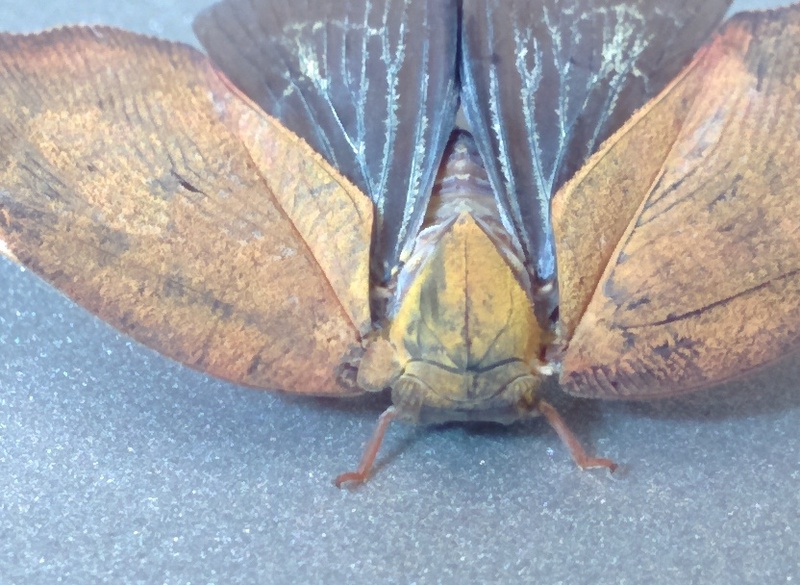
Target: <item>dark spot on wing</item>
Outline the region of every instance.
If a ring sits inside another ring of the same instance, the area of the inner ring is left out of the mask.
[[[260,365],[261,359],[259,354],[256,354],[253,358],[248,366],[247,371],[246,370],[248,376],[254,375],[258,370]]]
[[[629,350],[635,346],[636,339],[636,335],[631,332],[627,331],[622,331],[623,341],[623,346],[625,350]]]
[[[719,204],[730,201],[736,198],[738,194],[738,185],[743,180],[743,176],[740,174],[736,174],[731,183],[731,187],[727,190],[719,194],[708,203],[707,208],[709,212],[713,212],[714,210]]]
[[[186,179],[173,170],[172,169],[171,173],[178,181],[181,187],[193,193],[203,193],[201,189],[198,188],[192,184]]]
[[[763,82],[767,72],[767,65],[763,60],[758,63],[756,72],[757,82],[756,86],[756,90],[760,92],[763,88]]]
[[[633,300],[628,302],[626,308],[628,310],[634,310],[639,307],[650,304],[651,300],[645,296],[638,299]]]
[[[212,299],[211,304],[212,313],[218,316],[224,320],[229,320],[234,310],[234,306],[229,303],[224,302],[218,299]]]

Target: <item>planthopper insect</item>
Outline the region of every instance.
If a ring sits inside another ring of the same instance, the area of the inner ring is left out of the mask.
[[[341,0],[224,0],[198,15],[194,28],[209,56],[185,46],[104,27],[68,27],[32,35],[0,34],[0,252],[36,272],[81,305],[142,343],[191,367],[243,385],[310,395],[347,396],[390,389],[393,405],[383,413],[357,469],[336,478],[337,485],[366,480],[389,421],[514,420],[542,414],[562,438],[579,467],[616,467],[612,461],[588,455],[557,412],[536,393],[543,377],[557,375],[565,392],[591,398],[640,399],[679,394],[738,376],[797,349],[800,326],[800,6],[736,15],[712,35],[731,2],[675,0]],[[460,106],[468,129],[455,126]]]

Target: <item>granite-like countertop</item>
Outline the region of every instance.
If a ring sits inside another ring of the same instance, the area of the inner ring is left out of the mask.
[[[613,477],[603,471],[579,472],[552,431],[541,420],[506,428],[449,426],[428,430],[396,425],[389,433],[376,474],[366,486],[353,492],[332,487],[331,478],[356,464],[382,406],[379,401],[341,402],[280,397],[209,379],[125,339],[27,272],[0,258],[0,584],[7,585],[122,583],[206,584],[265,583],[384,583],[697,584],[794,583],[800,581],[800,360],[794,356],[751,377],[681,399],[644,403],[601,403],[554,396],[563,413],[591,451],[617,459],[624,467]],[[106,23],[192,43],[191,18],[208,0],[1,0],[0,29],[28,31],[69,22]],[[736,7],[776,4],[772,2],[736,2]]]

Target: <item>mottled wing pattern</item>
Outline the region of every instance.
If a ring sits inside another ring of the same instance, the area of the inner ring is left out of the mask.
[[[443,149],[454,123],[458,97],[456,62],[458,14],[455,0],[347,0],[332,2],[316,0],[224,0],[197,16],[194,29],[214,62],[239,89],[305,140],[376,202],[376,230],[373,247],[373,272],[381,280],[387,279],[404,250],[408,252],[422,220]]]
[[[553,279],[557,265],[550,224],[550,199],[555,192],[630,115],[663,88],[689,60],[724,14],[730,0],[695,1],[691,0],[573,0],[464,0],[463,7],[461,70],[464,106],[500,203],[507,229],[520,239],[532,276],[540,281]]]
[[[98,316],[143,343],[190,366],[245,385],[316,394],[348,394],[354,389],[337,385],[343,356],[359,344],[362,327],[369,326],[368,263],[372,218],[370,201],[294,135],[229,89],[202,54],[191,48],[103,27],[61,29],[33,36],[0,35],[0,250],[31,269]]]
[[[690,92],[696,94],[656,178],[639,191],[640,206],[618,244],[572,337],[563,364],[562,382],[570,393],[594,397],[641,398],[677,394],[735,377],[797,349],[800,342],[800,88],[800,5],[785,9],[736,15],[701,55],[682,80],[668,92],[681,92],[686,85],[700,86]],[[609,141],[608,152],[599,153],[591,172],[597,184],[616,182],[613,150],[617,141],[628,140],[631,134],[647,133],[647,117],[662,117],[680,105],[663,95],[642,120],[626,128]]]

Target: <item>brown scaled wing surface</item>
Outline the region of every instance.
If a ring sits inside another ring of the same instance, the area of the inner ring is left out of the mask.
[[[373,204],[301,141],[230,88],[201,54],[191,48],[105,28],[68,28],[31,36],[0,35],[0,239],[9,254],[115,327],[174,359],[219,377],[252,386],[319,394],[346,394],[352,390],[336,385],[336,368],[368,322],[368,258]]]
[[[774,11],[736,15],[677,81],[622,128],[564,189],[553,203],[562,300],[563,336],[569,343],[563,363],[562,382],[569,393],[592,397],[646,398],[680,393],[734,377],[796,349],[800,336],[800,6]]]

